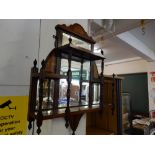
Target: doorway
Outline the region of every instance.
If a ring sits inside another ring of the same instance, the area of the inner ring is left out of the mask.
[[[148,94],[148,86],[147,73],[138,73],[134,74],[123,74],[119,76],[124,77],[124,80],[122,80],[122,92],[128,92],[130,94],[131,98],[131,111],[135,113],[143,114],[144,115],[148,115],[149,111],[149,107]]]

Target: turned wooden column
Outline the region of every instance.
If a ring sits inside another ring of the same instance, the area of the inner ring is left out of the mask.
[[[82,84],[83,76],[82,78],[83,70],[83,58],[81,61],[81,65],[80,78],[80,85],[79,98],[79,106],[83,105],[82,104],[81,102],[82,90]]]
[[[43,119],[42,109],[43,95],[43,89],[44,75],[44,70],[43,72],[45,65],[45,61],[43,60],[41,64],[42,64],[42,66],[40,70],[39,81],[39,107],[37,115],[37,124],[38,130],[37,128],[37,133],[40,134],[41,130],[42,123]]]
[[[38,78],[34,76],[34,74],[38,74],[38,68],[36,67],[37,65],[37,60],[35,59],[33,63],[34,65],[31,70],[30,84],[29,99],[29,105],[28,116],[27,120],[29,121],[28,127],[29,131],[32,127],[32,123],[35,119],[33,115],[34,110],[35,112],[36,100],[37,96],[37,92],[36,89],[37,91],[37,86]]]
[[[92,107],[93,97],[92,82],[92,78],[93,64],[91,60],[90,63],[90,72],[89,77],[90,75],[89,80],[89,108],[91,108]]]
[[[67,106],[65,112],[65,118],[66,122],[65,125],[67,129],[69,125],[70,114],[70,110],[69,106],[70,102],[70,90],[71,82],[72,78],[71,65],[72,54],[70,53],[68,57],[68,65],[67,80],[68,85],[67,90]],[[72,40],[73,39],[69,38],[69,42],[71,45]]]
[[[51,103],[50,102],[50,97],[52,97],[51,94],[52,96],[51,92],[51,88],[50,87],[51,83],[51,79],[49,77],[47,87],[48,87],[47,98],[47,103],[48,107],[47,108],[49,107]]]
[[[101,68],[100,81],[101,79],[100,88],[100,106],[101,110],[103,110],[104,100],[104,73],[103,75],[104,71],[104,59],[102,59],[101,62]],[[103,56],[103,52],[101,49],[101,53]]]
[[[115,86],[115,74],[113,74],[113,78],[112,87],[112,105],[111,109],[112,111],[112,115],[114,115],[115,107],[115,94],[114,96],[115,88],[114,90]]]
[[[55,79],[54,83],[54,87],[53,102],[53,112],[54,114],[57,113],[58,109],[58,105],[59,95],[59,87],[60,79]],[[58,53],[58,45],[59,47],[58,42],[58,34],[55,35],[57,36],[53,35],[54,40],[55,38],[55,43],[54,43],[56,50],[56,54],[55,52],[56,58],[55,73],[58,74],[60,74],[61,60],[61,59]]]

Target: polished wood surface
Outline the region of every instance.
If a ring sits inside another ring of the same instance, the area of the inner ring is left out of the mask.
[[[104,77],[104,97],[103,101],[104,101],[103,109],[102,113],[99,112],[87,113],[86,122],[86,134],[91,134],[89,133],[97,134],[102,133],[100,134],[105,134],[107,133],[103,131],[106,131],[110,133],[117,134],[117,124],[118,126],[117,117],[117,108],[114,109],[113,114],[112,111],[112,102],[116,105],[114,106],[117,107],[117,104],[121,104],[117,102],[116,89],[116,87],[114,87],[114,102],[111,100],[113,99],[112,95],[113,79],[113,78],[108,77]],[[115,79],[115,86],[116,82],[118,79]],[[91,132],[92,131],[94,132]]]
[[[114,135],[114,132],[112,131],[106,130],[99,128],[97,128],[93,127],[95,128],[91,127],[93,128],[88,128],[87,131],[87,135]]]

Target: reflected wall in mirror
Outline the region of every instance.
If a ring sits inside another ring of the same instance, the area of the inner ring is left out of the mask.
[[[60,79],[59,86],[59,94],[58,107],[66,107],[67,103],[67,98],[66,97],[68,84],[66,79]]]
[[[86,105],[88,105],[89,99],[89,86],[90,62],[88,61],[86,61],[81,64],[81,62],[73,61],[71,61],[71,70],[72,74],[70,90],[70,104],[71,108],[73,106]],[[66,107],[67,103],[67,98],[66,96],[68,84],[66,79],[61,79],[60,82],[59,103],[59,107]],[[67,77],[68,67],[68,60],[64,59],[62,59],[61,62],[61,70],[60,68],[61,75],[66,75]],[[82,78],[81,76],[82,73]]]
[[[81,97],[81,101],[82,105],[88,105],[89,99],[89,82],[83,82],[82,85],[82,90]]]
[[[96,83],[94,83],[93,86],[93,104],[99,104],[100,100],[100,84]]]
[[[83,64],[83,69],[82,74],[83,74],[82,76],[83,80],[82,78],[83,82],[85,80],[89,80],[90,72],[90,62],[89,61],[85,61]]]
[[[54,90],[54,80],[49,79],[45,79],[43,83],[43,96],[42,109],[52,109],[53,107]],[[40,89],[39,85],[39,81],[38,80],[37,89],[37,94],[36,103],[35,110],[38,110],[39,106],[39,89]]]
[[[91,44],[88,43],[79,39],[69,35],[65,33],[63,33],[62,36],[62,46],[68,44],[69,43],[68,39],[71,38],[72,40],[72,44],[78,47],[81,47],[86,49],[91,50]]]

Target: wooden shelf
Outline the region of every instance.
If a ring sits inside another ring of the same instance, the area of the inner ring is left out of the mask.
[[[93,127],[95,128],[92,127],[90,128],[88,128],[86,132],[87,135],[114,135],[114,132],[105,130],[100,128],[97,128]]]
[[[99,106],[95,105],[94,104],[91,108],[87,106],[77,107],[71,107],[70,109],[70,113],[71,111],[70,115],[76,115],[78,114],[91,112],[100,111],[100,110]],[[64,109],[58,109],[54,114],[52,110],[52,109],[45,110],[41,111],[43,112],[43,117],[44,115],[43,120],[44,120],[56,118],[63,117],[65,116],[65,112],[66,108],[62,108]],[[36,114],[35,116],[34,114],[33,117],[37,118]],[[48,114],[48,111],[50,111],[52,112]],[[37,110],[36,111],[37,113]]]
[[[66,44],[66,45],[59,47],[57,49],[55,48],[57,54],[58,52],[58,55],[64,58],[68,59],[68,58],[71,53],[72,57],[72,60],[76,61],[81,62],[82,58],[85,61],[100,60],[105,59],[105,57],[101,55],[98,55],[93,53],[89,50],[79,47],[77,47],[71,44]]]
[[[43,73],[44,78],[57,79],[67,79],[67,76],[65,75],[63,75],[51,73],[44,72],[46,73]],[[39,78],[40,75],[41,77],[41,73],[32,73],[32,77]]]

